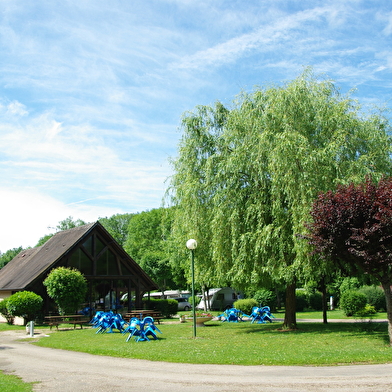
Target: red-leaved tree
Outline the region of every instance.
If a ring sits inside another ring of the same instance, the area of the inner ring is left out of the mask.
[[[391,291],[392,277],[392,178],[384,178],[375,183],[368,177],[364,183],[357,185],[339,186],[336,191],[331,191],[320,194],[311,209],[312,222],[308,224],[309,232],[309,241],[328,263],[332,263],[330,267],[338,267],[353,274],[368,274],[374,277],[381,283],[386,297],[389,339],[392,346],[392,295]]]

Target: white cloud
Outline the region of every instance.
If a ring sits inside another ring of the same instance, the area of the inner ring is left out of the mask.
[[[79,125],[68,126],[55,120],[51,113],[44,113],[36,117],[26,118],[21,124],[17,121],[0,124],[0,169],[3,174],[2,186],[13,187],[17,184],[36,190],[40,189],[48,195],[61,201],[61,214],[59,221],[67,216],[65,206],[73,206],[79,214],[74,217],[84,219],[80,214],[90,209],[95,212],[101,208],[108,212],[114,211],[135,212],[160,206],[165,187],[164,183],[170,171],[166,156],[161,149],[167,144],[173,145],[173,139],[167,140],[171,135],[156,129],[144,133],[138,129],[128,133],[104,130],[88,125]],[[25,219],[34,220],[30,213]],[[40,197],[26,198],[39,201]]]
[[[20,116],[24,116],[28,114],[28,112],[25,108],[25,105],[21,104],[20,102],[14,101],[7,105],[7,113],[13,115]]]
[[[386,25],[384,29],[383,28],[383,32],[386,36],[390,36],[392,33],[392,12],[390,12],[385,15],[380,15],[380,19],[386,21]]]
[[[192,55],[184,57],[180,63],[173,65],[173,68],[194,68],[214,66],[218,66],[235,61],[240,57],[243,57],[248,52],[252,50],[272,50],[274,45],[280,42],[293,40],[292,32],[299,28],[302,30],[304,24],[311,22],[320,22],[320,18],[328,16],[331,12],[331,9],[327,7],[318,7],[281,17],[272,23],[268,23],[254,30],[253,32],[240,35],[204,50],[199,51]]]
[[[21,246],[25,248],[29,246],[35,246],[40,238],[47,234],[54,232],[53,228],[61,221],[70,216],[76,219],[81,219],[87,222],[95,222],[99,217],[110,216],[117,213],[123,213],[122,209],[93,205],[89,206],[82,204],[67,205],[49,196],[32,189],[15,189],[0,188],[1,201],[0,212],[1,219],[3,223],[0,227],[0,252],[4,252],[10,249]]]
[[[24,198],[16,204],[25,207],[32,199],[44,215],[44,203],[62,212],[49,223],[39,225],[54,225],[69,215],[82,219],[83,208],[96,211],[99,205],[107,211],[133,212],[158,207],[166,186],[164,182],[171,171],[166,159],[175,154],[179,134],[177,130],[182,113],[200,104],[211,104],[217,100],[230,102],[241,89],[272,82],[279,83],[296,77],[306,65],[312,65],[316,72],[325,72],[345,88],[361,85],[368,89],[368,99],[390,99],[392,60],[389,39],[392,33],[392,16],[389,5],[378,6],[373,2],[304,0],[300,2],[273,0],[254,2],[214,0],[152,0],[148,2],[94,1],[72,2],[35,2],[5,1],[0,17],[0,165],[1,187]],[[37,217],[24,210],[28,225]],[[39,229],[38,239],[46,230]],[[12,203],[13,212],[19,208]]]

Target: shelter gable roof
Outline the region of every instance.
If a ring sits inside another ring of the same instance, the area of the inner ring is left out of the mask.
[[[42,246],[22,251],[12,260],[0,270],[0,291],[16,291],[23,290],[32,285],[36,281],[40,279],[44,280],[46,274],[60,262],[63,257],[66,257],[68,252],[71,252],[93,232],[99,233],[104,241],[117,255],[126,268],[133,277],[137,277],[138,284],[141,289],[145,291],[156,290],[158,287],[145,272],[125,251],[115,240],[105,228],[98,221],[96,222],[59,232],[53,236]],[[130,276],[124,273],[123,276]]]
[[[73,228],[69,230],[58,232],[43,245],[35,248],[25,250],[21,252],[5,266],[0,271],[0,290],[22,290],[40,275],[50,268],[54,264],[67,252],[85,235],[99,222]]]

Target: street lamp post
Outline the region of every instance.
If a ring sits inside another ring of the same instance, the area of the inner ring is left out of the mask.
[[[195,297],[194,276],[194,250],[196,249],[197,245],[197,241],[193,239],[189,239],[186,244],[187,248],[191,251],[191,267],[192,287],[192,303],[193,323],[193,337],[196,338],[196,314]]]

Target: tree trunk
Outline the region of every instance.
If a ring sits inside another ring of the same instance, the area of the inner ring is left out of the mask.
[[[384,292],[386,300],[387,313],[388,325],[388,332],[390,345],[392,346],[392,297],[391,286],[391,282],[382,282],[382,285]]]
[[[296,295],[295,297],[296,289],[296,283],[294,282],[287,285],[286,290],[286,291],[285,314],[283,328],[290,329],[295,329],[297,328],[296,319]]]
[[[321,285],[322,301],[323,320],[323,323],[326,324],[328,323],[327,318],[327,310],[328,306],[327,301],[327,290],[325,282],[325,279],[322,279]]]
[[[281,298],[279,290],[276,287],[275,291],[276,297],[276,309],[280,310],[282,306],[281,302]]]

